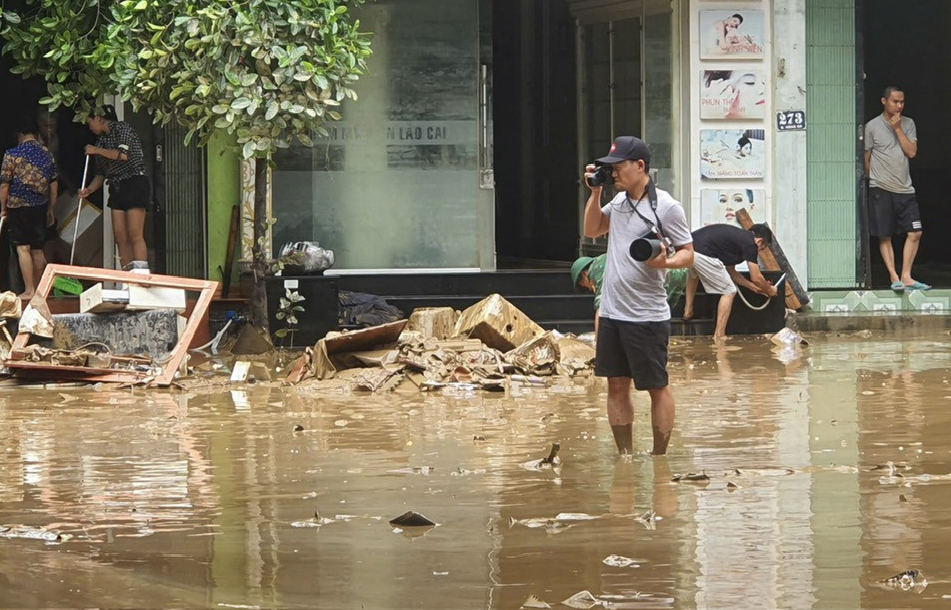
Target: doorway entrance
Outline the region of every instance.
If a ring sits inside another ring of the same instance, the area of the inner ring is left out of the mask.
[[[951,43],[947,36],[951,21],[951,4],[945,0],[921,0],[903,4],[900,10],[895,10],[895,4],[884,0],[865,0],[858,5],[863,44],[864,81],[864,123],[882,113],[881,97],[885,87],[895,85],[904,89],[906,100],[905,115],[915,120],[919,140],[918,154],[911,162],[911,175],[919,206],[924,229],[919,251],[913,267],[915,278],[937,287],[951,288],[951,240],[943,239],[942,232],[951,220],[951,208],[947,204],[947,176],[951,171],[951,117],[947,110],[951,105],[951,90],[936,74],[934,66],[946,63],[951,57]],[[879,252],[877,240],[873,237],[870,244],[871,284],[873,288],[886,288],[890,282]],[[897,269],[901,273],[901,255],[905,238],[897,236],[893,239]]]

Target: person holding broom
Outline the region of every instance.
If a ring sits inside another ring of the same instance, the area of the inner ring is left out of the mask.
[[[46,266],[46,261],[43,248],[45,240],[46,227],[54,223],[53,204],[58,196],[57,169],[52,153],[38,140],[39,130],[35,118],[24,118],[17,129],[18,145],[5,152],[0,170],[0,224],[6,225],[10,241],[15,246],[24,285],[24,292],[19,295],[21,299],[31,300]]]
[[[84,186],[79,193],[80,199],[84,199],[100,188],[107,180],[110,188],[108,203],[111,213],[115,241],[123,270],[148,269],[148,249],[144,236],[145,218],[151,199],[151,185],[145,170],[144,155],[139,137],[129,124],[118,120],[113,106],[105,105],[97,108],[88,120],[89,129],[98,136],[96,145],[86,145],[86,154],[96,160],[96,176],[88,187]]]

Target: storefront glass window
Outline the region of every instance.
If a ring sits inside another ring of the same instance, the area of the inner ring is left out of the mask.
[[[479,19],[477,0],[378,0],[358,10],[363,30],[373,32],[371,70],[357,84],[358,102],[346,101],[340,110],[345,120],[328,125],[330,136],[318,140],[313,148],[294,147],[276,156],[273,203],[275,250],[287,241],[314,240],[336,252],[338,269],[478,267],[479,130]]]

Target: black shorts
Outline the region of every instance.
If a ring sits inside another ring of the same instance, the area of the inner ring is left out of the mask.
[[[147,209],[151,207],[151,186],[147,176],[133,176],[117,182],[110,182],[108,208],[119,211],[127,211],[134,208],[140,208]]]
[[[45,242],[47,213],[47,205],[39,206],[8,208],[5,224],[7,229],[10,242],[17,246],[30,246],[31,250],[42,250]]]
[[[915,193],[895,193],[876,187],[870,187],[868,191],[869,229],[870,235],[878,237],[890,237],[897,234],[922,231],[922,225]]]
[[[600,317],[597,337],[595,375],[602,377],[628,377],[633,379],[636,390],[662,389],[668,385],[667,361],[670,330],[670,321],[656,322],[626,322]]]

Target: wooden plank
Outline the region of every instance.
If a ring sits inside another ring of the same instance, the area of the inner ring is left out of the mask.
[[[379,345],[396,342],[409,321],[404,319],[394,322],[349,332],[324,339],[328,354],[368,350]]]
[[[801,285],[794,271],[788,261],[779,243],[778,239],[774,232],[772,243],[769,249],[759,253],[767,270],[777,271],[781,270],[786,274],[785,283],[785,297],[786,307],[797,311],[801,310],[803,306],[809,302],[808,295]],[[746,209],[742,208],[736,211],[736,218],[744,229],[749,230],[754,223]]]

